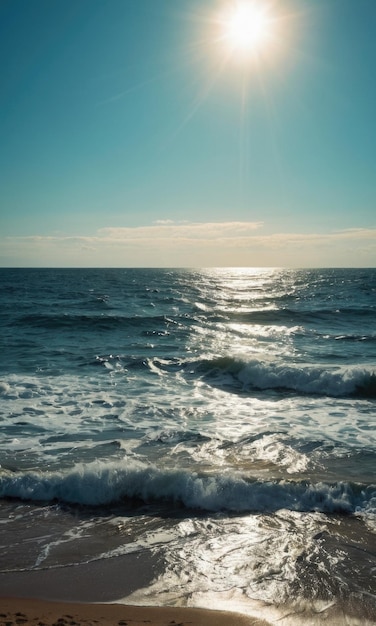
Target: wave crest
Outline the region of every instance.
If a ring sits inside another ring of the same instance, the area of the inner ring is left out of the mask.
[[[285,508],[296,511],[313,511],[347,513],[363,512],[376,515],[376,485],[361,485],[342,482],[331,484],[321,482],[274,480],[266,481],[256,480],[233,474],[214,475],[193,473],[181,470],[163,470],[139,462],[105,463],[97,461],[86,465],[78,465],[67,472],[11,472],[4,469],[0,477],[0,497],[46,502],[57,501],[73,504],[93,505],[100,506],[118,503],[127,499],[138,499],[145,502],[172,502],[189,508],[210,511],[249,512],[270,512]]]
[[[223,387],[233,387],[237,390],[247,391],[256,390],[280,390],[304,394],[325,395],[334,397],[353,396],[376,398],[376,374],[371,368],[357,366],[328,369],[322,366],[296,365],[255,360],[247,361],[230,357],[221,357],[212,359],[202,360],[196,365],[196,370],[202,373],[207,381]]]

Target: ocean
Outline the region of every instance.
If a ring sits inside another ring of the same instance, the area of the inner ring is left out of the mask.
[[[137,604],[199,606],[228,609],[261,616],[279,624],[376,624],[376,269],[224,269],[195,270],[153,269],[0,269],[0,573],[47,571],[93,562],[100,563],[147,551],[158,560],[158,569],[144,588],[134,590],[124,601]]]

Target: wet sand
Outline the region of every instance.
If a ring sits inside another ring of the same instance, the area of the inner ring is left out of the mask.
[[[116,602],[125,598],[136,590],[147,587],[160,569],[160,562],[146,550],[139,553],[74,565],[24,571],[13,571],[0,573],[0,596],[31,598],[63,602],[104,603]]]
[[[48,602],[41,600],[13,598],[0,598],[0,626],[97,626],[102,625],[107,626],[146,626],[198,626],[266,626],[266,622],[238,614],[190,608],[170,607],[140,607],[117,604],[91,604]]]
[[[26,571],[5,572],[0,574],[0,626],[76,626],[80,625],[91,626],[107,625],[122,626],[204,626],[262,626],[267,622],[236,613],[191,608],[173,607],[158,607],[126,605],[126,599],[134,590],[146,588],[159,571],[161,564],[146,550],[139,553],[72,566]]]

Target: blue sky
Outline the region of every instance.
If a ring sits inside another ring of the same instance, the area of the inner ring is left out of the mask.
[[[251,58],[239,58],[223,45],[223,11],[239,0],[0,0],[0,51],[2,72],[0,82],[0,265],[7,266],[376,266],[376,37],[376,2],[372,0],[249,0],[267,6],[273,18],[273,43]]]

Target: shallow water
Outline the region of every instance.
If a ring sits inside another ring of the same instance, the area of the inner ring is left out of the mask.
[[[1,307],[0,414],[0,495],[1,571],[32,570],[86,562],[147,549],[162,559],[165,569],[147,589],[127,600],[142,603],[203,605],[262,612],[270,619],[299,620],[364,620],[376,620],[376,483],[376,393],[375,362],[376,336],[376,270],[335,270],[223,269],[211,270],[0,270]]]

